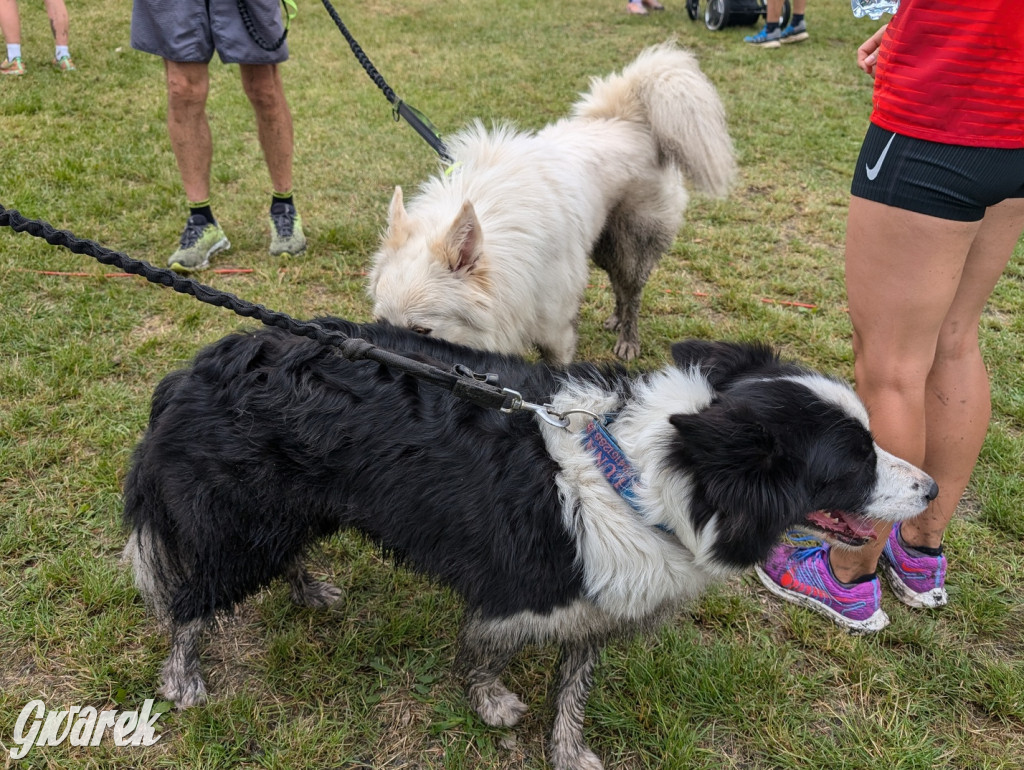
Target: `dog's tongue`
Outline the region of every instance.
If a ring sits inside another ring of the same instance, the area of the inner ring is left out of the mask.
[[[807,516],[808,520],[825,530],[840,533],[852,534],[856,537],[872,540],[878,536],[868,522],[860,517],[840,511],[817,511]]]

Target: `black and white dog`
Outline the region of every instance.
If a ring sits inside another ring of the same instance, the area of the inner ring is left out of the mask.
[[[230,335],[202,351],[189,368],[168,375],[155,390],[148,430],[136,450],[125,488],[125,521],[132,531],[126,549],[140,591],[170,627],[171,650],[162,672],[162,694],[184,708],[206,700],[197,647],[207,622],[280,576],[289,581],[295,602],[324,607],[340,597],[340,589],[311,579],[302,562],[312,543],[343,528],[356,528],[406,567],[440,580],[466,598],[459,657],[472,706],[488,725],[515,725],[527,708],[500,680],[503,668],[524,645],[557,642],[563,652],[549,757],[558,770],[602,767],[583,740],[583,716],[598,652],[610,637],[649,627],[682,601],[699,596],[708,584],[757,565],[790,526],[808,527],[835,541],[857,546],[873,536],[870,519],[899,520],[917,515],[938,492],[931,477],[873,444],[864,407],[846,384],[786,362],[764,345],[687,341],[672,346],[673,366],[634,376],[621,368],[579,364],[562,369],[469,349],[391,327],[321,319],[324,325],[414,357],[498,374],[501,383],[569,418],[569,428],[554,427],[529,411],[507,413],[478,406],[370,361],[352,362],[310,340],[267,329]]]

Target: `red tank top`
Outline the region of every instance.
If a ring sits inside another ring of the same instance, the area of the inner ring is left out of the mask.
[[[964,146],[1002,148],[1024,148],[1024,4],[1017,0],[903,0],[883,38],[876,67],[872,122],[884,129],[920,139]]]

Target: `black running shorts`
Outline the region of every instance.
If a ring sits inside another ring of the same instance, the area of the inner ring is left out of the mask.
[[[985,209],[1006,199],[1024,197],[1024,150],[968,147],[933,142],[907,137],[870,124],[854,172],[851,192],[855,196],[899,208],[954,221],[979,221],[984,217]]]

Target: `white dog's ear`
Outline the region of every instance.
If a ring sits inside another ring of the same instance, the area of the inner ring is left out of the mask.
[[[408,216],[404,207],[402,190],[401,186],[396,186],[388,211],[388,227],[385,236],[386,241],[395,249],[405,242],[409,236]]]
[[[482,239],[481,226],[472,203],[467,200],[452,225],[445,237],[443,252],[450,270],[456,273],[460,272],[471,273],[477,266],[482,253]]]

